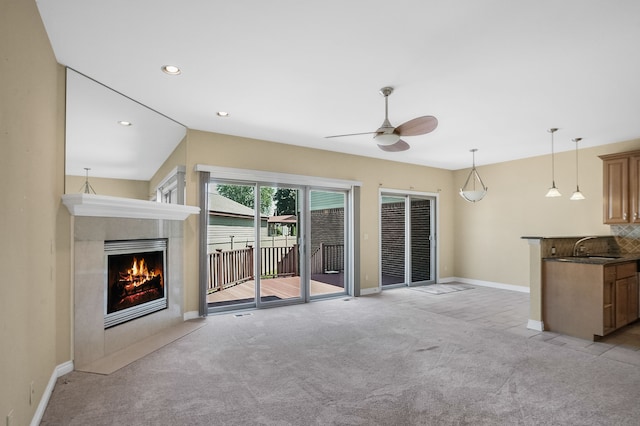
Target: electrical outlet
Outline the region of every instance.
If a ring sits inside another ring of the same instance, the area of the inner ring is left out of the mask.
[[[29,404],[30,405],[34,404],[33,403],[33,399],[35,395],[34,383],[33,380],[30,384]]]
[[[7,416],[6,419],[6,426],[13,426],[13,410],[11,410]]]

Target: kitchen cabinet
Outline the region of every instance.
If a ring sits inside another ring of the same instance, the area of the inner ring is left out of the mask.
[[[593,264],[581,262],[566,262],[549,260],[543,262],[542,293],[542,311],[545,330],[553,331],[586,339],[593,340],[595,336],[604,336],[638,318],[638,296],[637,261],[603,264]]]
[[[603,324],[602,337],[616,329],[616,312],[614,308],[616,302],[616,268],[609,267],[604,269],[603,296]]]
[[[636,274],[636,269],[635,264],[624,264],[616,267],[615,294],[615,327],[619,328],[637,319],[638,317],[638,284]]]
[[[603,161],[603,220],[605,224],[640,223],[640,150],[631,152],[619,153],[600,156]]]

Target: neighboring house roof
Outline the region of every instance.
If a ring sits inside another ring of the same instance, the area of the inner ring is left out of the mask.
[[[344,193],[338,192],[312,191],[310,201],[310,211],[321,210],[339,208],[344,208],[346,201],[346,197]]]
[[[208,195],[208,207],[210,213],[225,216],[255,218],[255,210],[219,194],[210,192]],[[265,214],[260,216],[264,219],[266,218]]]
[[[294,215],[281,215],[279,216],[272,216],[268,218],[268,223],[281,223],[296,224],[297,222],[297,217]]]

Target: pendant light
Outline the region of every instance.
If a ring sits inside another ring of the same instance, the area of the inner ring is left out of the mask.
[[[89,177],[88,179],[89,174],[89,170],[91,170],[91,168],[87,168],[85,167],[84,169],[86,173],[85,183],[81,189],[85,194],[96,194],[95,190],[93,188],[89,182]]]
[[[552,186],[546,194],[546,197],[560,197],[561,195],[555,184],[555,173],[554,150],[554,133],[559,129],[555,128],[551,128],[547,130],[551,135],[551,148],[552,170]]]
[[[580,192],[578,181],[578,142],[582,140],[582,138],[575,138],[571,140],[576,143],[576,191],[571,195],[570,200],[583,200],[585,199],[584,195]]]
[[[477,171],[475,165],[475,153],[478,149],[471,149],[470,152],[472,152],[473,158],[473,165],[468,177],[467,178],[464,185],[460,189],[459,193],[466,201],[474,203],[481,200],[486,194],[488,189],[484,184]],[[481,189],[477,189],[476,186],[477,182],[480,185]]]

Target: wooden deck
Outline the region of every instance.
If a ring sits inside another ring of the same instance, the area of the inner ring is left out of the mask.
[[[265,279],[261,279],[261,297],[274,296],[280,299],[300,298],[300,277],[288,277]],[[207,302],[212,303],[239,300],[253,299],[255,292],[255,280],[250,280],[226,289],[207,295]],[[344,288],[311,280],[311,295],[342,293]]]

